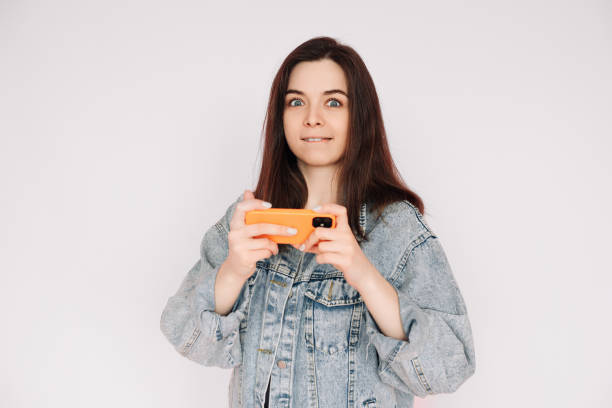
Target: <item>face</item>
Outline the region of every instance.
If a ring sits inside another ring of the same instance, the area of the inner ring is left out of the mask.
[[[341,66],[329,59],[301,62],[295,66],[290,74],[283,115],[285,137],[290,149],[297,156],[299,166],[327,166],[337,164],[344,152],[347,140],[349,121],[348,90],[345,76]],[[307,140],[307,138],[324,138],[321,140]]]

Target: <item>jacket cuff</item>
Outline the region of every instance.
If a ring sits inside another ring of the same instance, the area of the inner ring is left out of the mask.
[[[390,384],[394,384],[399,387],[405,383],[418,384],[420,392],[412,390],[417,396],[424,397],[432,391],[423,373],[419,357],[424,350],[424,342],[427,338],[431,325],[431,318],[420,309],[416,304],[399,296],[400,307],[403,312],[402,317],[402,324],[408,340],[400,340],[382,333],[368,311],[366,313],[366,331],[370,342],[374,347],[379,357],[378,371],[381,378],[385,378]],[[404,374],[402,379],[392,368],[400,365],[411,369],[402,370]],[[369,349],[365,352],[369,353]]]
[[[239,329],[241,323],[246,317],[247,308],[248,302],[239,302],[245,289],[243,286],[231,312],[226,315],[222,315],[215,312],[214,290],[216,279],[220,266],[209,270],[204,274],[196,286],[193,292],[192,303],[192,312],[195,317],[196,326],[207,339],[215,341],[220,341],[231,335],[236,335]]]
[[[392,364],[400,354],[404,359],[411,359],[416,357],[423,351],[431,326],[431,317],[426,314],[421,308],[412,301],[407,299],[403,296],[399,296],[399,307],[402,312],[401,314],[402,326],[408,340],[400,340],[383,334],[380,330],[369,312],[366,312],[366,330],[370,338],[370,342],[374,345],[381,359],[381,370],[385,369],[387,365]]]

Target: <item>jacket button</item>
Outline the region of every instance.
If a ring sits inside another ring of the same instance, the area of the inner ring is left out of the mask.
[[[282,369],[286,368],[286,363],[284,361],[280,360],[277,362],[277,366]]]
[[[329,352],[330,354],[334,354],[337,350],[336,347],[332,346],[329,347]]]

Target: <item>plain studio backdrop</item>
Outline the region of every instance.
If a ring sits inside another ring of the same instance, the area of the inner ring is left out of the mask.
[[[476,350],[476,373],[455,393],[416,399],[416,407],[612,407],[611,351],[612,271],[611,253],[612,13],[610,1],[553,1],[337,2],[64,1],[44,2],[0,1],[0,323],[0,407],[226,407],[229,370],[200,366],[177,353],[159,330],[160,313],[198,257],[201,237],[239,194],[257,184],[262,128],[272,78],[287,54],[304,41],[318,35],[329,35],[355,48],[364,59],[378,90],[392,154],[406,183],[425,200],[428,222],[440,238],[468,307]]]

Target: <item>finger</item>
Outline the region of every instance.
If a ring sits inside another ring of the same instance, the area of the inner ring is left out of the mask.
[[[313,244],[313,245],[308,248],[304,249],[304,252],[313,253],[313,254],[317,254],[321,253],[321,250],[319,249],[320,241]]]
[[[319,253],[336,253],[341,254],[346,252],[345,250],[345,246],[341,243],[337,241],[320,241],[316,245]]]
[[[313,232],[315,231],[312,231],[306,238],[302,244],[305,247],[301,248],[302,247],[298,248],[307,253],[310,248],[315,242],[313,239]]]
[[[270,256],[275,255],[268,249],[262,249],[264,250],[259,250],[254,252],[254,255],[257,260],[261,260],[262,259],[272,257]]]
[[[281,225],[277,224],[261,223],[257,223],[244,226],[244,231],[247,237],[252,237],[265,234],[270,235],[279,235],[290,236],[295,235],[298,231],[291,232],[288,226]]]
[[[239,228],[245,225],[245,213],[248,211],[258,209],[266,209],[271,207],[271,205],[264,205],[265,201],[253,197],[253,193],[249,190],[245,190],[242,201],[238,202],[235,208],[235,212],[230,223],[230,228]]]
[[[312,233],[312,234],[317,241],[324,240],[336,240],[341,236],[339,235],[343,233],[335,229],[323,227],[316,227]]]
[[[328,213],[336,215],[336,228],[347,229],[345,228],[350,228],[348,222],[348,217],[346,207],[333,203],[322,204],[320,209],[316,210],[316,212],[323,213]]]
[[[278,247],[277,243],[266,237],[256,238],[246,240],[243,247],[247,250],[269,249],[278,254]]]
[[[319,252],[318,244],[321,242],[321,239],[315,228],[311,233],[305,243],[305,247],[304,252],[320,253]]]
[[[323,254],[318,254],[315,258],[316,262],[319,264],[325,264],[340,265],[342,261],[342,257],[340,254],[332,253],[321,253]]]
[[[302,251],[302,250],[301,246],[304,245],[305,241],[304,242],[295,244],[291,244],[293,247],[301,251]]]
[[[243,201],[248,200],[255,198],[254,195],[254,194],[251,190],[247,189],[244,192],[243,197]]]
[[[322,227],[317,227],[312,231],[307,240],[305,248],[305,252],[311,252],[311,249],[317,245],[317,243],[323,240],[334,240],[338,239],[338,232],[334,229]]]

